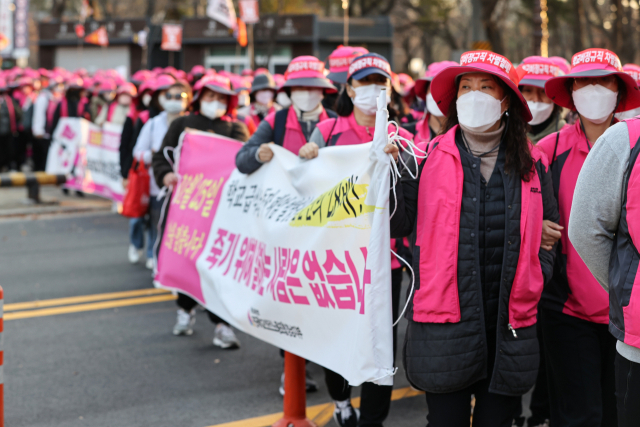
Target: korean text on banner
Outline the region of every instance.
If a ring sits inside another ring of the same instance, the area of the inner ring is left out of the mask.
[[[378,138],[371,143],[322,149],[317,159],[305,161],[279,146],[273,146],[274,158],[251,175],[244,175],[235,168],[234,160],[240,144],[214,135],[186,132],[176,155],[180,181],[172,197],[159,254],[156,284],[188,294],[239,329],[283,349],[315,362],[342,375],[354,386],[369,381],[392,385],[392,325],[388,203],[390,175],[388,157],[382,151],[386,141],[387,118],[384,102],[376,124]]]
[[[93,194],[119,202],[123,201],[124,193],[120,171],[119,149],[122,126],[107,122],[101,128],[82,118],[66,118],[61,118],[54,132],[47,159],[46,173],[70,175],[65,185],[66,188],[82,191],[88,194]]]

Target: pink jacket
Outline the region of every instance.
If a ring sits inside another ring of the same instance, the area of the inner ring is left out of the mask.
[[[599,284],[572,245],[568,237],[568,226],[574,192],[579,173],[587,157],[591,145],[582,131],[579,121],[573,125],[566,127],[558,133],[551,134],[540,141],[536,147],[545,153],[550,161],[554,186],[560,215],[560,224],[563,228],[556,263],[560,263],[561,268],[562,274],[555,273],[553,278],[543,295],[543,304],[562,309],[563,313],[588,321],[607,325],[609,321],[609,298],[607,293]]]
[[[460,213],[464,176],[459,150],[455,142],[457,126],[444,134],[437,137],[429,145],[430,153],[421,174],[418,192],[416,243],[420,248],[419,270],[420,286],[414,297],[414,321],[425,323],[458,323],[461,319],[457,276],[460,223]],[[538,254],[540,248],[543,216],[543,207],[540,178],[534,171],[529,182],[521,181],[521,212],[520,227],[521,243],[515,278],[512,285],[509,300],[509,324],[515,329],[527,327],[536,323],[537,306],[543,289],[544,279]],[[545,159],[535,147],[530,146],[535,162]]]

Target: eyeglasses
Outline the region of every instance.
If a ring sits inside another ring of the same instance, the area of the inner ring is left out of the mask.
[[[187,98],[187,94],[185,92],[181,92],[183,93],[173,95],[169,93],[167,93],[164,95],[167,100],[176,99],[174,100],[179,100],[182,98]]]

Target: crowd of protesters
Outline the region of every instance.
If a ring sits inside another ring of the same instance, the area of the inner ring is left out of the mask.
[[[294,58],[283,75],[271,75],[266,69],[246,70],[238,74],[195,66],[189,73],[169,67],[136,72],[128,82],[111,69],[90,75],[85,71],[10,69],[0,76],[0,170],[44,170],[51,137],[61,117],[82,117],[99,125],[108,122],[123,125],[120,150],[122,176],[126,187],[129,171],[139,164],[149,169],[149,211],[144,217],[130,219],[129,262],[139,263],[146,243],[146,267],[153,269],[154,247],[162,235],[162,202],[178,182],[171,151],[186,128],[211,132],[244,142],[235,160],[240,172],[251,174],[273,158],[272,144],[281,146],[304,159],[314,159],[324,147],[367,143],[373,140],[378,96],[386,88],[391,133],[395,130],[404,145],[390,144],[384,150],[399,164],[402,175],[390,192],[392,250],[412,265],[417,279],[407,313],[408,325],[402,359],[411,385],[426,392],[429,427],[468,427],[471,413],[474,427],[550,426],[555,427],[640,426],[640,296],[633,292],[640,259],[634,239],[640,218],[635,205],[640,132],[640,66],[622,65],[613,51],[592,48],[575,54],[572,59],[527,57],[516,68],[506,57],[486,51],[466,52],[459,63],[447,61],[430,64],[424,76],[414,81],[409,75],[393,73],[387,59],[360,47],[339,46],[325,62],[310,55]],[[325,384],[335,404],[334,417],[339,426],[381,427],[389,412],[392,387],[364,383],[359,411],[351,405],[351,388],[339,374],[325,369]],[[197,301],[180,293],[174,335],[192,335]],[[209,311],[208,316],[215,325],[213,344],[226,349],[240,348],[240,342],[227,322]],[[392,254],[390,295],[394,320],[399,312],[404,265]],[[522,416],[522,396],[533,388],[528,420]],[[307,374],[307,391],[318,390],[318,383]],[[393,329],[393,348],[397,348],[397,326]]]

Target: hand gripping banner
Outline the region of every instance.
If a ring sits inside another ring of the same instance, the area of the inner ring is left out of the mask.
[[[235,156],[241,143],[209,133],[187,131],[176,151],[176,171],[180,179],[167,206],[168,210],[163,237],[159,249],[156,285],[188,294],[238,329],[341,374],[354,386],[369,381],[391,386],[393,377],[390,238],[389,231],[389,196],[390,174],[389,157],[382,151],[388,140],[385,97],[381,97],[376,120],[376,138],[368,144],[323,148],[315,160],[306,161],[278,146],[273,146],[274,158],[252,174],[244,175],[235,168]]]

